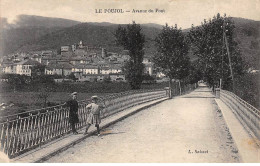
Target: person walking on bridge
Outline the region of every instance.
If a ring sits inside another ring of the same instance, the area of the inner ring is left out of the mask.
[[[66,102],[65,105],[67,107],[69,107],[69,122],[71,125],[72,130],[73,134],[78,134],[78,133],[75,126],[76,123],[79,123],[79,119],[77,114],[78,110],[78,103],[76,99],[77,99],[77,92],[73,92],[71,95],[72,99]]]
[[[91,99],[92,102],[85,107],[90,110],[89,111],[89,112],[87,120],[87,125],[84,135],[85,135],[89,134],[87,132],[89,128],[92,125],[90,124],[95,124],[96,129],[97,127],[97,133],[99,137],[100,133],[99,125],[101,122],[101,116],[100,118],[101,111],[105,106],[106,105],[97,104],[98,102],[99,97],[97,96],[92,96]]]

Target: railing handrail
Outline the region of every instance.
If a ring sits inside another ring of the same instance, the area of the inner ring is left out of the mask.
[[[11,115],[5,116],[1,116],[0,119],[10,119],[12,117],[17,117],[28,114],[28,115],[37,113],[43,111],[47,112],[51,109],[53,109],[58,108],[64,106],[65,102],[62,104],[61,104],[49,107],[36,109],[23,112]],[[101,98],[106,99],[116,98],[122,96],[131,94],[136,93],[142,93],[154,91],[159,91],[164,89],[143,89],[139,90],[132,90],[116,93],[106,95],[102,97],[101,95]],[[90,101],[90,98],[88,99],[77,101],[80,103]],[[5,122],[0,122],[0,124],[3,123]]]
[[[260,116],[260,110],[259,110],[247,102],[242,99],[232,92],[225,90],[221,89],[221,91],[230,95],[235,98],[239,102],[244,105],[248,108],[250,109],[255,113]]]

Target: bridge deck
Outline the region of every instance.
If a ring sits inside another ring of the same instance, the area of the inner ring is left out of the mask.
[[[51,158],[47,162],[241,162],[239,154],[220,111],[219,111],[213,96],[207,87],[202,87],[189,94],[165,101],[157,105],[141,111],[103,130],[100,137],[92,136],[79,143],[65,151]]]

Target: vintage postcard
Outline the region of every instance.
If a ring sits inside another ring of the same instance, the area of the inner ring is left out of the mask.
[[[260,23],[260,0],[95,0],[0,0],[0,163],[7,163],[260,163],[260,106],[259,102]]]

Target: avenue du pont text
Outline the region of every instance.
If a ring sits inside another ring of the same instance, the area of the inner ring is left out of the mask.
[[[147,9],[143,10],[137,9],[128,10],[120,9],[95,9],[95,13],[165,13],[165,10],[164,9],[160,9],[157,8],[153,9]]]

